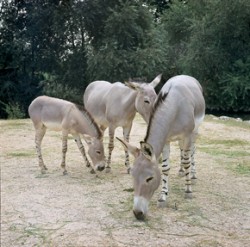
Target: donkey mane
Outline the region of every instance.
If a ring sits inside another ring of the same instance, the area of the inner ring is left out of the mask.
[[[155,113],[159,107],[166,98],[168,94],[169,90],[168,92],[163,92],[161,91],[158,96],[155,103],[154,104],[154,108],[153,106],[152,112],[150,117],[148,126],[145,138],[144,139],[145,143],[146,141],[147,140],[149,136],[149,132],[151,127],[151,124],[154,118]]]
[[[87,111],[83,105],[75,104],[74,104],[76,107],[84,116],[90,124],[91,127],[92,125],[95,130],[97,135],[98,140],[99,139],[102,137],[102,133],[94,119],[91,114]]]

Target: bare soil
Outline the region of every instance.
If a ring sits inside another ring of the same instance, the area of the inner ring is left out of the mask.
[[[98,177],[90,173],[83,160],[73,140],[69,139],[66,165],[69,173],[64,177],[60,167],[61,157],[61,137],[60,133],[48,131],[45,136],[42,147],[45,162],[49,170],[44,176],[40,172],[34,146],[34,130],[30,120],[0,120],[1,202],[1,247],[22,246],[85,247],[106,246],[148,246],[181,247],[212,247],[216,246],[229,247],[246,247],[250,245],[250,123],[239,123],[234,120],[220,120],[211,116],[207,116],[200,129],[200,136],[197,143],[196,157],[198,181],[193,187],[193,200],[184,199],[184,179],[177,176],[179,165],[179,151],[176,142],[171,147],[171,157],[170,194],[168,206],[164,208],[157,208],[157,192],[150,203],[149,215],[146,221],[137,221],[132,212],[133,194],[131,177],[127,174],[124,164],[124,153],[121,144],[116,141],[112,159],[112,172],[108,174],[104,172],[98,173]],[[146,126],[141,118],[137,116],[132,129],[131,138],[131,143],[138,146],[139,141],[144,138]],[[122,130],[118,128],[116,136],[122,137]],[[107,151],[108,139],[105,132],[105,146]]]

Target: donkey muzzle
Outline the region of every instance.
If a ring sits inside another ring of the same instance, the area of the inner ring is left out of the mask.
[[[133,212],[135,216],[138,220],[144,220],[147,214],[148,209],[148,205],[149,203],[147,199],[141,196],[135,196],[134,199],[134,203]]]
[[[145,216],[146,217],[144,213],[141,211],[139,211],[133,210],[133,212],[135,216],[138,220],[145,220]]]
[[[98,166],[97,169],[99,171],[103,171],[105,168],[105,166]]]

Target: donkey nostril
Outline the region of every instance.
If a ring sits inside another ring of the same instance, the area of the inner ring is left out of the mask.
[[[142,211],[133,211],[135,216],[138,220],[144,220],[145,218],[145,216]]]
[[[102,167],[98,166],[97,170],[99,171],[103,171],[105,167],[103,165]]]

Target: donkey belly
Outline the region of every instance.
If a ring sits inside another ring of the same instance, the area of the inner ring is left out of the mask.
[[[43,123],[46,127],[47,128],[54,131],[60,131],[62,130],[62,126],[61,123],[57,122],[49,121],[43,121]]]

